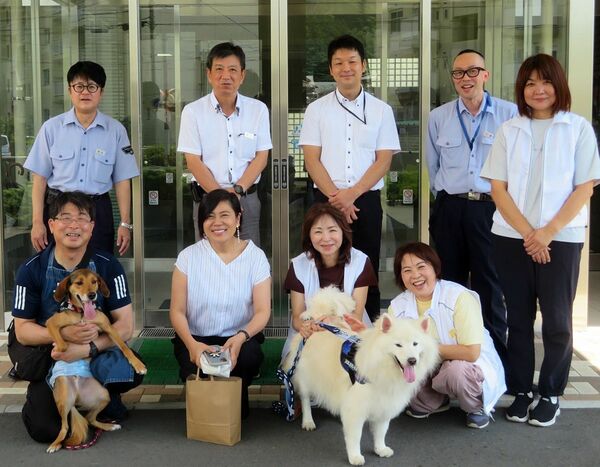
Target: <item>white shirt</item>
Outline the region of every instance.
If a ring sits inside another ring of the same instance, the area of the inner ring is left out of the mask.
[[[204,239],[184,249],[179,255],[175,265],[187,278],[187,310],[186,314],[191,334],[197,336],[231,336],[248,324],[254,315],[252,291],[255,286],[270,277],[270,269],[268,261],[263,251],[250,241],[242,253],[226,265],[213,249],[208,240]]]
[[[363,91],[359,95],[354,101],[349,101],[337,90],[320,98],[309,105],[306,110],[302,127],[299,144],[321,147],[320,160],[337,188],[348,188],[354,186],[376,160],[375,152],[379,150],[392,150],[394,154],[400,151],[400,144],[395,120],[392,109],[388,104]],[[382,177],[370,190],[379,190],[384,186]]]
[[[246,97],[238,93],[235,111],[229,116],[224,115],[213,92],[212,93],[185,106],[182,112],[177,151],[200,156],[212,173],[218,184],[223,188],[229,188],[236,184],[256,155],[257,151],[272,149],[268,110],[265,104],[255,99]]]

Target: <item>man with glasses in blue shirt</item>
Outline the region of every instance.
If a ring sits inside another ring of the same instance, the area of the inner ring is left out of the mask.
[[[91,243],[96,249],[112,253],[115,235],[112,205],[109,192],[114,186],[120,217],[116,243],[119,252],[122,256],[130,246],[132,225],[130,213],[131,195],[130,179],[139,175],[138,166],[125,129],[121,123],[98,110],[106,82],[106,75],[102,65],[89,61],[80,61],[71,66],[67,74],[68,90],[73,107],[68,111],[45,122],[38,134],[24,166],[33,173],[32,204],[32,222],[31,239],[34,249],[39,252],[47,246],[51,237],[48,228],[48,206],[59,193],[77,191],[90,195],[95,203],[96,223]]]
[[[442,278],[470,287],[479,294],[485,326],[491,335],[499,355],[504,358],[506,346],[506,311],[495,268],[491,259],[491,226],[495,206],[490,195],[490,182],[480,177],[480,172],[493,142],[495,135],[501,124],[516,115],[517,109],[514,104],[491,96],[484,88],[490,73],[485,67],[484,56],[478,51],[466,49],[457,54],[454,60],[451,75],[458,98],[431,111],[428,123],[428,135],[426,147],[426,156],[431,190],[435,197],[429,221],[429,229],[442,263]]]

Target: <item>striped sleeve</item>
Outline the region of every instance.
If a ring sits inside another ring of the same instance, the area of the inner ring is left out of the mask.
[[[15,278],[15,283],[12,315],[17,318],[28,319],[37,319],[38,317],[41,300],[41,292],[39,282],[36,278],[40,268],[39,264],[40,262],[38,255],[20,267]]]

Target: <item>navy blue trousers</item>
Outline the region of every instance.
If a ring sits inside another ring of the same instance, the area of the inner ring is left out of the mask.
[[[506,310],[495,266],[492,259],[492,218],[496,205],[490,201],[473,201],[453,196],[441,191],[437,196],[430,215],[429,229],[442,263],[442,279],[456,282],[477,292],[480,298],[484,324],[491,336],[500,358],[505,362],[507,330]]]
[[[550,244],[551,262],[543,265],[534,262],[524,249],[522,240],[493,235],[494,257],[507,306],[508,322],[508,338],[506,371],[508,391],[513,394],[531,392],[535,368],[534,325],[538,301],[542,317],[542,333],[544,353],[539,379],[539,394],[546,397],[562,395],[567,384],[573,349],[572,326],[572,313],[577,284],[582,245],[581,243],[554,242]]]

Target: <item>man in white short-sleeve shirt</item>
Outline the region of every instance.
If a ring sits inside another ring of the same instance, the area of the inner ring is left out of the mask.
[[[177,151],[185,153],[186,162],[202,192],[207,192],[220,188],[236,193],[240,199],[243,212],[240,236],[244,239],[250,239],[260,247],[259,223],[260,217],[260,203],[256,190],[260,176],[267,164],[269,151],[272,147],[270,132],[268,109],[264,103],[241,95],[238,91],[245,77],[245,55],[241,47],[228,42],[215,45],[208,54],[206,71],[208,80],[213,88],[211,93],[185,106],[182,112],[178,145]],[[194,221],[196,237],[198,241],[197,211],[199,205],[194,202]]]
[[[376,273],[378,272],[382,224],[382,210],[380,196],[384,176],[389,169],[393,155],[401,150],[393,111],[389,105],[364,91],[360,82],[366,67],[364,45],[357,39],[346,34],[335,39],[328,46],[329,71],[336,83],[336,90],[311,103],[306,109],[300,139],[304,155],[306,168],[315,185],[315,202],[328,202],[343,212],[353,230],[353,246],[368,255]],[[380,299],[378,287],[370,287],[366,305],[366,309],[371,319],[376,318],[380,311]]]

